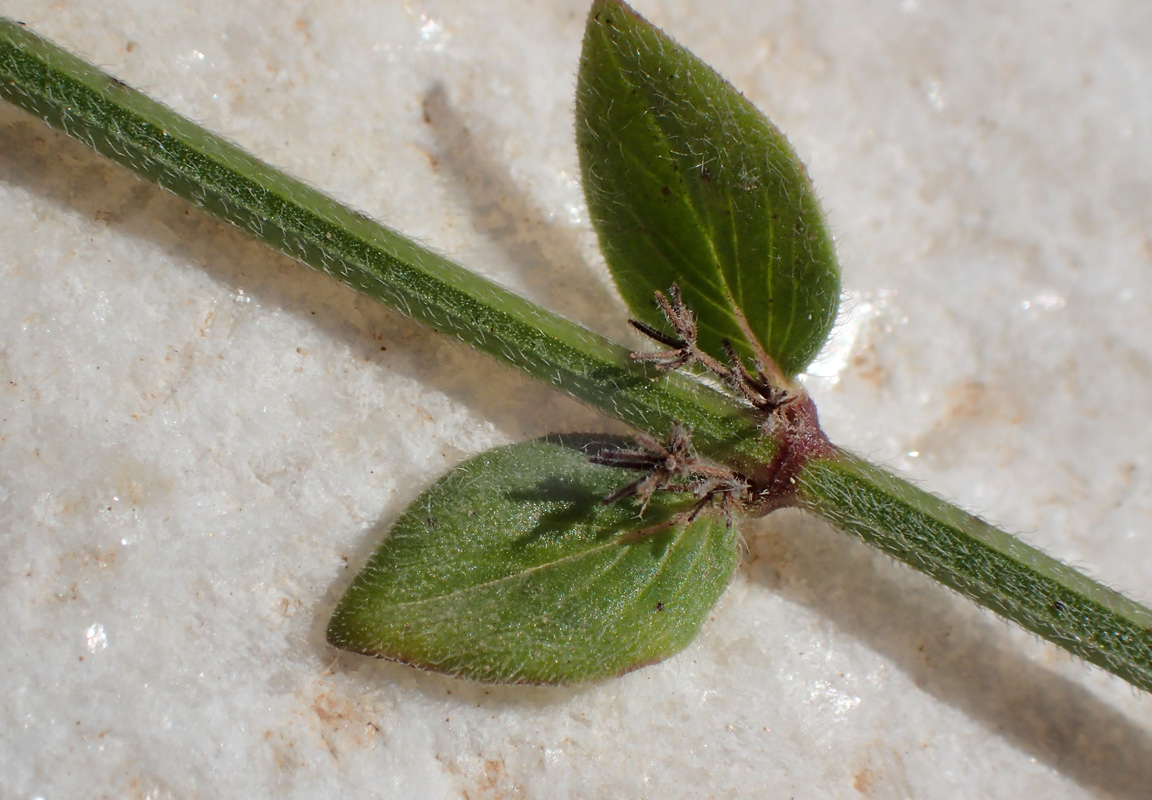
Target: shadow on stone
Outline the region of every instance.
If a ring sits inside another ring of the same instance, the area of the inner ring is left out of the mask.
[[[1018,637],[1007,635],[1009,627],[964,599],[811,516],[790,510],[771,515],[757,532],[748,531],[749,554],[743,567],[751,578],[789,600],[816,610],[842,630],[890,660],[924,691],[985,725],[989,731],[1082,785],[1121,798],[1146,798],[1152,782],[1152,734],[1085,688],[1029,659],[1020,649]]]

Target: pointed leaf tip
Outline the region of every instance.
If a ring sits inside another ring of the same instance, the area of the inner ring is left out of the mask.
[[[712,69],[619,0],[595,0],[587,22],[577,89],[577,138],[586,198],[609,268],[633,315],[660,328],[664,322],[652,301],[655,292],[678,282],[687,306],[697,314],[700,346],[715,357],[724,358],[722,340],[729,339],[746,358],[765,352],[787,376],[802,371],[818,353],[832,328],[839,303],[840,277],[832,240],[805,169],[780,131]]]
[[[666,520],[695,501],[691,495],[658,494],[640,521],[634,503],[601,503],[629,474],[587,461],[596,450],[626,444],[617,437],[552,437],[489,451],[460,464],[412,503],[339,603],[328,629],[328,640],[338,647],[403,662],[434,671],[493,683],[572,684],[614,676],[668,657],[691,642],[737,566],[736,532],[710,514],[644,537],[630,536],[631,531]]]

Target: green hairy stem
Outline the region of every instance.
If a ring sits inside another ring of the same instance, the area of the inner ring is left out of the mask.
[[[574,396],[635,427],[664,435],[676,419],[692,428],[700,451],[739,460],[759,461],[772,454],[755,435],[755,425],[723,394],[682,376],[661,376],[630,361],[629,350],[531,303],[288,176],[133,89],[12,22],[0,18],[0,96],[141,175],[301,261],[431,327],[451,335]]]
[[[663,437],[677,420],[694,430],[694,444],[702,454],[740,469],[770,462],[777,451],[772,438],[760,435],[756,419],[723,393],[684,375],[664,373],[630,360],[627,349],[528,302],[293,179],[12,22],[0,18],[0,96],[216,216],[245,229],[268,244],[415,319],[463,341],[566,392],[637,429]],[[1141,688],[1152,690],[1152,612],[961,510],[860,459],[835,450],[809,459],[795,474],[798,504],[1020,625]]]
[[[800,504],[839,527],[1010,620],[1139,687],[1152,690],[1152,611],[1108,588],[990,524],[858,457],[841,452],[808,462],[797,477]]]

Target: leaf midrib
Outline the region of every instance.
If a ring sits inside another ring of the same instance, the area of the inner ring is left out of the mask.
[[[448,601],[457,596],[462,596],[494,587],[527,576],[545,569],[554,568],[586,557],[593,556],[609,548],[621,545],[622,540],[635,534],[635,531],[628,531],[604,543],[585,550],[533,566],[515,573],[502,576],[469,586],[458,588],[446,593],[414,600],[395,602],[388,606],[396,609],[417,607],[431,603]],[[660,568],[677,546],[690,526],[686,525],[680,528],[675,539],[666,547]],[[619,556],[600,571],[600,575],[613,568],[628,552],[628,547],[622,546]]]
[[[718,278],[719,286],[724,296],[734,309],[737,305],[715,245],[715,237],[710,225],[704,225],[695,206],[686,195],[684,202],[693,217],[708,246]],[[653,113],[645,116],[645,122],[654,132],[669,153],[674,153],[671,139],[657,121],[649,118],[661,116]],[[605,37],[606,46],[605,51],[613,62],[619,75],[628,75],[616,55],[614,44]],[[629,151],[622,151],[637,161],[641,160]],[[637,86],[633,84],[631,88],[643,91],[643,87]],[[771,290],[769,290],[769,300],[771,303]],[[648,103],[649,108],[653,107]]]

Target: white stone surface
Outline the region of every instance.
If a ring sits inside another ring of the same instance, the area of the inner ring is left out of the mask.
[[[1152,786],[1152,702],[809,518],[783,513],[746,527],[747,561],[700,639],[679,658],[581,691],[482,687],[332,651],[322,634],[337,597],[405,504],[452,464],[487,447],[558,430],[605,428],[599,415],[443,340],[208,218],[7,107],[0,107],[0,615],[0,795],[7,798],[398,797],[1143,798]],[[891,465],[1145,601],[1152,601],[1152,460],[1152,6],[1139,0],[1068,4],[1042,2],[638,0],[638,8],[720,69],[787,132],[808,162],[838,235],[848,294],[839,337],[810,383],[833,439]],[[585,3],[452,0],[365,2],[0,0],[0,9],[274,163],[536,300],[612,335],[622,335],[624,312],[596,255],[578,184],[570,109]]]

